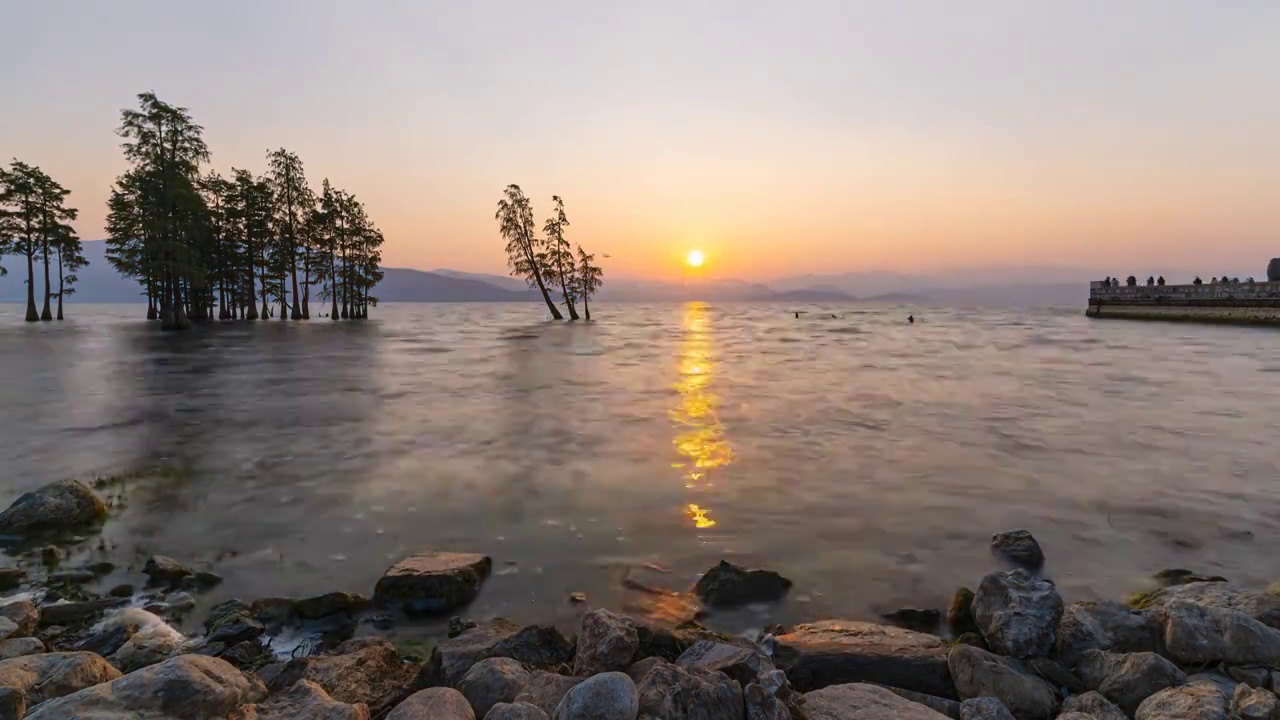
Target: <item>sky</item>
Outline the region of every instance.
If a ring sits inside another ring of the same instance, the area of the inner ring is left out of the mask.
[[[285,147],[300,154],[316,188],[324,177],[361,198],[386,237],[384,264],[391,266],[504,273],[505,255],[492,215],[503,186],[519,183],[545,218],[554,193],[565,197],[572,240],[602,256],[610,275],[667,280],[690,276],[682,260],[693,247],[704,250],[706,276],[767,280],[789,274],[1016,266],[1159,267],[1264,267],[1280,250],[1280,4],[1271,0],[890,1],[826,0],[755,1],[445,0],[222,0],[218,3],[128,0],[0,0],[6,70],[0,76],[0,154],[39,165],[71,190],[82,238],[101,238],[108,188],[125,167],[114,130],[139,91],[188,108],[205,128],[214,168],[265,170],[267,149]]]

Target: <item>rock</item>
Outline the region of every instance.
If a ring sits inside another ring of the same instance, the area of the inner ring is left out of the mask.
[[[1009,571],[992,573],[984,577],[976,594],[973,607],[975,620],[990,648],[999,654],[1022,658],[1047,655],[1053,646],[1056,626],[1063,613],[1063,601],[1051,582],[1037,578],[1022,568]]]
[[[0,641],[0,660],[5,660],[13,658],[36,654],[45,653],[45,647],[42,641],[33,637],[21,637]]]
[[[744,720],[745,708],[742,690],[738,684],[722,673],[705,671],[697,668],[684,668],[662,661],[651,669],[637,687],[640,713],[664,720]]]
[[[790,580],[773,571],[756,569],[747,569],[722,560],[719,564],[706,572],[697,582],[694,592],[701,601],[710,607],[734,607],[752,603],[773,602],[781,599],[793,585]]]
[[[1242,683],[1236,689],[1233,695],[1231,708],[1235,716],[1242,720],[1276,720],[1280,715],[1280,703],[1275,695],[1264,689],[1256,689]]]
[[[385,720],[476,720],[473,710],[465,698],[457,691],[450,688],[436,687],[418,691],[394,708]]]
[[[1076,674],[1066,669],[1057,663],[1047,658],[1032,658],[1024,662],[1028,669],[1036,675],[1047,681],[1056,687],[1065,689],[1068,693],[1081,693],[1090,689]]]
[[[1188,683],[1199,682],[1212,685],[1218,688],[1225,697],[1231,697],[1239,683],[1230,677],[1219,672],[1210,671],[1208,672],[1199,672],[1188,675]]]
[[[249,720],[370,720],[370,713],[367,705],[342,703],[331,698],[320,685],[304,680],[297,683],[285,694],[272,697],[267,703],[260,705],[248,706],[242,710]]]
[[[1020,720],[1046,720],[1053,718],[1057,703],[1057,695],[1054,687],[1042,679],[1029,673],[1018,661],[965,645],[956,645],[949,654],[949,668],[960,698],[997,697]]]
[[[143,571],[149,578],[150,583],[158,585],[162,584],[175,585],[184,578],[192,574],[192,570],[170,557],[159,555],[154,555],[146,561]]]
[[[1140,608],[1159,611],[1172,602],[1183,601],[1198,605],[1237,610],[1271,627],[1280,629],[1280,596],[1266,591],[1244,588],[1229,583],[1217,582],[1197,582],[1167,588],[1143,595],[1138,604]]]
[[[127,604],[128,600],[121,598],[105,598],[101,599],[79,602],[60,603],[51,605],[45,605],[40,608],[39,625],[43,627],[55,625],[71,625],[89,621],[110,609],[117,608]]]
[[[103,659],[93,653],[81,652],[60,652],[24,656],[0,661],[0,688],[11,688],[21,693],[28,707],[73,693],[85,688],[119,678],[121,674]]]
[[[221,653],[217,656],[241,670],[256,670],[275,661],[275,656],[271,649],[257,640],[246,640],[232,646]]]
[[[250,611],[255,619],[271,627],[277,627],[289,621],[292,617],[295,600],[291,598],[279,597],[268,597],[254,600],[250,604]]]
[[[1079,712],[1066,712],[1068,713],[1063,713],[1058,716],[1057,720],[1095,720],[1095,718],[1087,714]]]
[[[197,589],[207,589],[217,586],[223,582],[223,577],[211,571],[199,570],[183,580],[190,580],[192,586]]]
[[[258,702],[265,697],[265,690],[260,682],[218,659],[199,655],[179,655],[164,662],[78,691],[34,708],[26,720],[66,720],[71,717],[86,720],[123,720],[135,718],[150,720],[212,720],[230,715],[243,705]]]
[[[900,627],[926,633],[936,633],[942,619],[942,613],[935,609],[904,608],[880,616],[888,623]]]
[[[1185,685],[1165,689],[1149,697],[1140,705],[1135,714],[1135,720],[1227,720],[1227,699],[1217,687],[1209,683],[1193,682]]]
[[[982,697],[965,700],[960,706],[961,720],[1014,720],[1013,715],[997,697]]]
[[[1205,576],[1186,569],[1170,568],[1156,573],[1151,577],[1163,588],[1199,582],[1227,582],[1227,578],[1220,576]]]
[[[531,669],[547,669],[574,662],[574,647],[555,627],[529,625],[522,628],[506,620],[496,619],[467,630],[455,638],[445,640],[437,644],[430,659],[423,667],[417,682],[418,687],[456,686],[470,667],[481,660],[492,657],[509,657],[523,663]]]
[[[992,537],[991,548],[993,552],[1020,566],[1029,570],[1038,570],[1044,563],[1045,558],[1041,548],[1036,540],[1028,530],[1019,529],[1010,531],[998,533]]]
[[[906,699],[926,706],[955,720],[960,720],[960,711],[961,703],[953,700],[887,686],[882,687]]]
[[[330,592],[322,595],[295,601],[292,606],[292,612],[299,617],[305,619],[318,619],[339,613],[350,613],[359,611],[368,606],[369,600],[361,595],[343,592]]]
[[[601,609],[586,612],[581,618],[573,673],[583,676],[593,675],[604,672],[625,670],[631,663],[640,646],[637,628],[629,618]]]
[[[683,667],[694,667],[713,672],[722,672],[744,687],[755,682],[774,669],[773,664],[769,658],[758,651],[750,648],[704,640],[693,645],[675,661],[677,665]]]
[[[987,643],[980,633],[976,632],[969,632],[963,634],[956,638],[953,644],[961,644],[970,645],[985,650],[989,650]]]
[[[133,584],[120,584],[113,587],[108,591],[108,596],[116,598],[131,598],[133,595],[135,590]]]
[[[572,592],[569,596],[569,602],[576,604],[581,604],[586,603],[588,599],[586,594],[582,592]]]
[[[100,634],[127,632],[127,640],[105,655],[114,666],[126,673],[163,661],[178,650],[187,639],[183,634],[171,627],[159,617],[142,609],[127,608],[106,619],[96,630]]]
[[[1089,650],[1083,654],[1078,666],[1078,671],[1087,686],[1097,691],[1128,714],[1133,714],[1146,698],[1165,688],[1183,684],[1186,680],[1186,675],[1168,660],[1152,652],[1118,654],[1097,650]]]
[[[96,632],[76,644],[73,649],[79,651],[92,652],[105,658],[113,654],[128,641],[137,628],[124,626],[122,627],[115,627],[110,630]]]
[[[941,697],[953,698],[957,695],[947,664],[948,646],[938,637],[903,629],[863,622],[831,620],[822,622],[797,626],[792,632],[776,637],[774,663],[782,669],[797,690],[806,692],[832,685],[863,682],[881,684]]]
[[[477,718],[484,718],[495,704],[513,702],[531,675],[518,661],[508,658],[490,658],[481,661],[472,666],[464,676],[458,688],[467,699]]]
[[[792,714],[785,704],[778,698],[770,693],[761,685],[753,682],[747,685],[743,691],[746,720],[793,720]]]
[[[1147,613],[1115,602],[1076,602],[1065,607],[1055,634],[1055,655],[1066,663],[1074,665],[1084,651],[1093,649],[1114,652],[1150,652],[1156,650],[1159,636],[1159,627]]]
[[[1097,691],[1090,691],[1085,693],[1071,696],[1065,699],[1062,706],[1063,714],[1070,712],[1086,715],[1097,720],[1128,720],[1128,716],[1119,708],[1110,702]]]
[[[568,691],[581,682],[584,678],[560,675],[555,673],[540,670],[531,673],[524,686],[512,702],[519,704],[530,704],[540,709],[550,716]]]
[[[44,565],[50,567],[55,567],[62,561],[63,555],[61,550],[55,546],[49,545],[41,549],[41,560]]]
[[[1272,671],[1264,667],[1246,667],[1235,666],[1227,668],[1227,674],[1235,680],[1241,683],[1245,683],[1251,687],[1267,689],[1271,687],[1270,683]]]
[[[20,586],[27,578],[27,573],[25,569],[14,567],[8,567],[4,568],[0,568],[0,591],[6,591],[14,589]]]
[[[548,714],[538,707],[527,703],[498,703],[485,715],[484,720],[549,720]]]
[[[695,622],[685,622],[671,628],[658,623],[632,618],[635,623],[640,644],[636,654],[633,658],[633,662],[648,657],[659,657],[673,663],[681,654],[695,643],[703,639],[712,639],[719,640],[720,636],[707,630]]]
[[[652,669],[660,665],[669,663],[661,657],[651,656],[638,661],[632,664],[627,671],[628,674],[638,686]]]
[[[972,590],[966,587],[957,589],[946,612],[946,622],[956,636],[971,632],[977,632],[978,629],[972,614],[972,606],[975,596]]]
[[[85,484],[74,480],[64,480],[49,484],[20,496],[0,516],[0,534],[25,534],[33,531],[53,529],[66,529],[88,524],[105,517],[107,510],[105,503]]]
[[[400,561],[386,571],[375,587],[374,601],[380,605],[398,607],[408,612],[429,613],[442,613],[464,606],[472,601],[478,593],[481,585],[491,572],[492,562],[488,556],[466,553],[432,552],[412,556]]]
[[[0,616],[0,640],[7,639],[18,633],[18,625],[10,619]]]
[[[316,683],[337,701],[351,704],[364,703],[374,708],[387,698],[396,696],[409,687],[417,667],[403,663],[396,648],[389,642],[380,638],[361,638],[342,643],[330,654],[291,659],[271,682],[270,689],[274,693],[292,686],[296,682],[304,679]]]
[[[27,707],[24,694],[12,688],[0,688],[0,720],[21,720],[26,716]]]
[[[1180,664],[1189,665],[1223,662],[1233,665],[1260,665],[1280,666],[1280,631],[1272,628],[1239,611],[1218,607],[1198,605],[1183,601],[1171,601],[1163,607],[1165,653]]]
[[[75,585],[87,583],[93,581],[95,577],[94,573],[88,570],[66,570],[49,573],[47,580],[51,583]]]
[[[212,608],[205,622],[206,636],[206,643],[220,642],[230,645],[260,637],[265,631],[265,626],[256,619],[250,606],[237,599],[230,599]]]
[[[193,609],[196,605],[196,601],[194,597],[188,593],[184,592],[175,592],[166,597],[166,603],[173,611],[183,612]]]
[[[808,720],[946,720],[947,717],[923,705],[909,701],[884,688],[869,684],[856,683],[831,686],[804,694],[804,710]]]
[[[639,711],[639,699],[636,687],[630,677],[621,672],[606,672],[589,678],[578,684],[567,693],[553,713],[553,720],[635,720]]]

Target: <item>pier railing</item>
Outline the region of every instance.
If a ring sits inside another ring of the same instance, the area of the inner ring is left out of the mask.
[[[1280,300],[1280,282],[1205,283],[1200,285],[1129,285],[1107,286],[1103,281],[1093,281],[1090,287],[1090,301],[1132,301],[1143,300],[1176,302],[1180,300],[1197,301],[1224,300],[1229,301]]]

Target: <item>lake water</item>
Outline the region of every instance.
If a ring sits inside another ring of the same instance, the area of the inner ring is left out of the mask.
[[[181,471],[126,485],[126,505],[103,531],[115,554],[128,560],[156,551],[214,569],[227,579],[209,598],[308,594],[338,589],[368,593],[389,563],[416,550],[450,549],[488,552],[498,570],[469,614],[539,619],[567,615],[569,592],[586,592],[594,604],[624,609],[653,602],[622,583],[630,567],[653,562],[644,582],[683,590],[720,558],[777,569],[797,583],[775,620],[868,616],[904,605],[942,607],[955,588],[998,566],[986,548],[993,531],[1026,526],[1042,541],[1051,575],[1069,600],[1118,596],[1154,570],[1175,565],[1253,583],[1275,579],[1274,547],[1280,525],[1280,334],[1262,329],[1087,320],[1080,309],[1018,311],[852,306],[795,318],[780,304],[601,305],[595,323],[547,323],[535,305],[383,305],[369,322],[241,322],[164,335],[134,307],[72,305],[62,324],[23,325],[20,306],[0,306],[0,503],[56,478],[104,475],[159,464]]]

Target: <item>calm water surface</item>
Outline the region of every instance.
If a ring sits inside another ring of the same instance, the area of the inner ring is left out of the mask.
[[[1086,320],[1077,308],[1056,311],[914,310],[922,322],[908,326],[905,307],[848,307],[838,320],[817,312],[796,321],[782,305],[692,304],[601,306],[596,323],[548,324],[534,305],[406,305],[381,307],[367,323],[240,323],[163,335],[133,307],[72,306],[73,320],[24,327],[18,306],[0,306],[0,503],[54,479],[100,475],[162,463],[185,472],[127,485],[127,505],[103,530],[122,558],[160,552],[214,568],[228,579],[210,599],[350,590],[367,593],[390,561],[427,548],[491,553],[497,568],[471,615],[565,616],[568,592],[586,591],[597,604],[622,608],[651,602],[621,583],[630,566],[647,561],[670,569],[645,581],[682,589],[721,557],[779,569],[797,584],[774,618],[863,617],[902,605],[935,606],[997,565],[986,549],[992,531],[1027,526],[1039,537],[1049,558],[1047,570],[1070,600],[1117,596],[1156,568],[1182,566],[1252,582],[1280,577],[1274,553],[1279,526],[1280,334],[1267,330]]]

